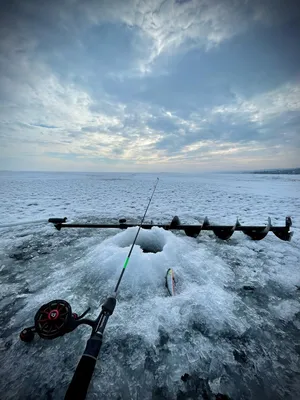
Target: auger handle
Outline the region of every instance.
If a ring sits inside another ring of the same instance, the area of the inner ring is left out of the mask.
[[[78,364],[72,379],[65,396],[65,400],[85,400],[88,389],[94,370],[98,355],[100,351],[102,343],[102,333],[94,333],[87,342],[85,350]]]

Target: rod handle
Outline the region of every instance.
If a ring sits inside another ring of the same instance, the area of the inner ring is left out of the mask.
[[[78,364],[72,379],[65,396],[65,400],[85,400],[88,389],[94,370],[98,355],[100,351],[102,343],[102,334],[98,333],[94,333],[87,342],[85,350]]]

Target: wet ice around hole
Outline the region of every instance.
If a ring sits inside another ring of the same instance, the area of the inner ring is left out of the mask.
[[[270,175],[199,175],[163,174],[145,220],[160,223],[170,223],[174,215],[178,215],[183,223],[200,223],[207,214],[212,224],[234,224],[237,216],[242,224],[266,224],[269,215],[274,225],[284,225],[286,215],[292,216],[294,235],[291,242],[282,242],[271,233],[262,241],[256,243],[237,231],[226,243],[205,231],[196,239],[185,236],[183,232],[165,231],[159,228],[141,231],[122,282],[115,311],[107,326],[103,345],[88,397],[116,399],[121,395],[124,399],[186,398],[197,395],[214,399],[216,393],[224,393],[235,399],[296,399],[299,391],[300,317],[300,243],[299,216],[300,181],[298,176]],[[111,174],[1,173],[1,222],[21,225],[0,229],[1,317],[1,352],[0,391],[2,399],[41,398],[62,399],[89,334],[89,327],[81,327],[70,334],[50,342],[37,338],[30,346],[20,342],[18,336],[21,328],[32,324],[34,315],[41,304],[60,297],[71,303],[73,311],[80,313],[89,306],[93,307],[90,317],[96,317],[100,305],[113,290],[136,232],[137,227],[126,230],[57,230],[42,221],[52,217],[67,217],[71,221],[117,223],[120,216],[125,216],[128,222],[138,223],[143,214],[156,177],[150,174]],[[177,281],[176,297],[169,297],[165,284],[165,273],[170,266],[174,269]],[[145,245],[158,252],[142,252]],[[191,377],[185,382],[180,378],[186,373]],[[41,220],[36,225],[27,224],[32,220]],[[243,286],[252,286],[254,290],[245,290]]]

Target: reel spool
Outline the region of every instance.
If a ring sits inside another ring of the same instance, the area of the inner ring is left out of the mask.
[[[73,313],[70,305],[67,301],[58,299],[59,300],[53,300],[41,306],[34,317],[34,326],[28,327],[22,330],[20,334],[20,339],[24,342],[31,342],[34,338],[34,334],[36,333],[43,339],[51,340],[70,332],[77,328],[81,324],[86,324],[93,327],[95,322],[88,319],[82,319],[90,311],[90,307],[82,314],[79,317],[77,313]]]
[[[77,315],[72,315],[72,312],[70,304],[64,300],[54,300],[50,302],[41,306],[37,312],[34,319],[35,325],[35,331],[41,338],[51,340],[63,335],[68,332],[72,330],[73,321],[78,318]]]

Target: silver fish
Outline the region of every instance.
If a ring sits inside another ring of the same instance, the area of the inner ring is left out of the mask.
[[[166,286],[168,290],[170,295],[173,296],[175,295],[175,277],[174,272],[172,268],[170,268],[167,270],[166,279]]]

